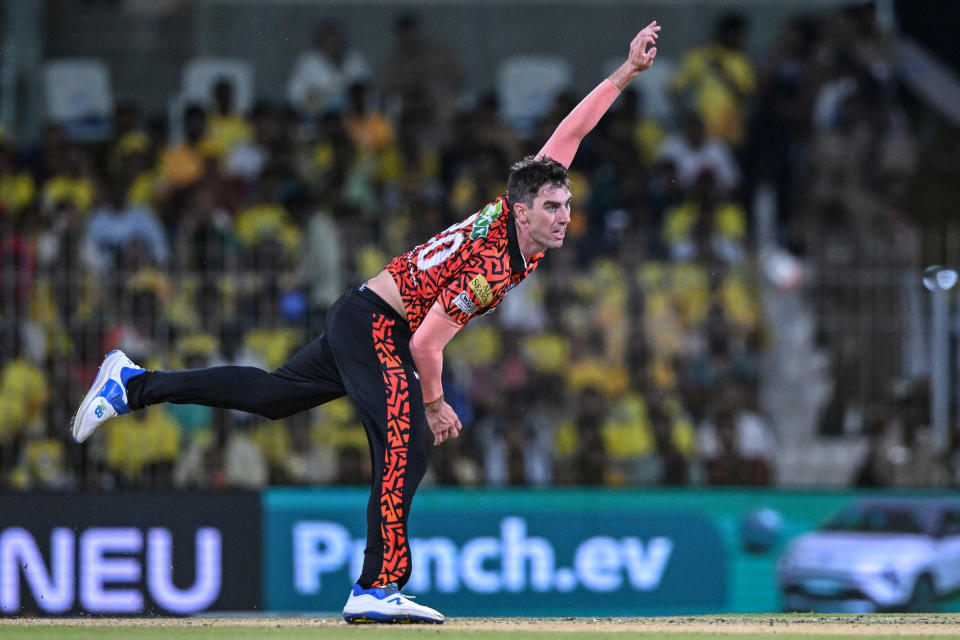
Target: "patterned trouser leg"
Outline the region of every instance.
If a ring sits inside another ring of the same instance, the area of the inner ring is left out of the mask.
[[[364,554],[363,571],[357,582],[363,587],[383,586],[395,581],[401,588],[410,577],[411,561],[407,525],[413,496],[426,471],[429,430],[427,426],[421,391],[409,345],[411,334],[405,321],[380,299],[363,290],[354,290],[331,308],[327,316],[327,335],[338,372],[363,424],[369,442],[373,475],[371,493],[367,508],[367,542]]]
[[[410,395],[406,372],[393,344],[392,331],[395,321],[378,315],[373,321],[373,336],[376,353],[383,367],[383,377],[386,393],[386,448],[383,461],[383,471],[380,488],[381,535],[383,539],[383,557],[381,569],[376,582],[379,587],[394,582],[404,582],[410,568],[410,554],[406,531],[406,522],[404,502],[404,486],[410,430]]]

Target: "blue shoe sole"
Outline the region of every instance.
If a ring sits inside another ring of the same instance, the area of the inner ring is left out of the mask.
[[[371,612],[366,613],[348,614],[343,615],[345,621],[349,624],[442,624],[443,621],[429,619],[407,614],[392,616],[379,614]]]

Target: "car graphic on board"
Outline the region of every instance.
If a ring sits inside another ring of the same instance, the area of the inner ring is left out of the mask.
[[[876,498],[858,500],[841,511],[821,529],[800,536],[790,543],[778,563],[778,581],[783,609],[789,611],[852,612],[897,611],[935,611],[938,599],[960,588],[960,500],[945,498]]]

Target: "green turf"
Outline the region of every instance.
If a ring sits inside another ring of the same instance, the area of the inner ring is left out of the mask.
[[[572,640],[614,640],[637,637],[647,640],[703,640],[707,638],[730,640],[737,638],[753,639],[771,637],[781,640],[864,640],[896,638],[900,640],[916,640],[947,636],[924,635],[921,628],[917,634],[903,635],[881,633],[833,635],[823,635],[807,633],[777,633],[759,626],[755,632],[697,632],[575,631],[544,631],[522,630],[511,631],[446,629],[432,626],[416,627],[333,627],[321,625],[297,627],[233,627],[221,625],[203,626],[181,627],[114,626],[110,627],[37,625],[20,627],[0,626],[0,636],[5,640],[117,640],[130,638],[136,640],[247,640],[276,639],[293,640],[311,638],[338,640],[354,640],[358,638],[396,638],[407,639],[438,638],[442,640],[545,640],[549,638],[568,638]]]

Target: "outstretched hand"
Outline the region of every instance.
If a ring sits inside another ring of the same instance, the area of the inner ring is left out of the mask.
[[[653,21],[639,32],[630,45],[628,62],[635,67],[637,71],[643,71],[649,68],[652,64],[657,52],[656,46],[652,46],[648,51],[647,47],[655,44],[661,28],[656,21]]]
[[[436,446],[449,439],[458,437],[462,427],[462,425],[453,408],[442,398],[425,404],[427,422],[430,429],[434,436],[434,445]]]

